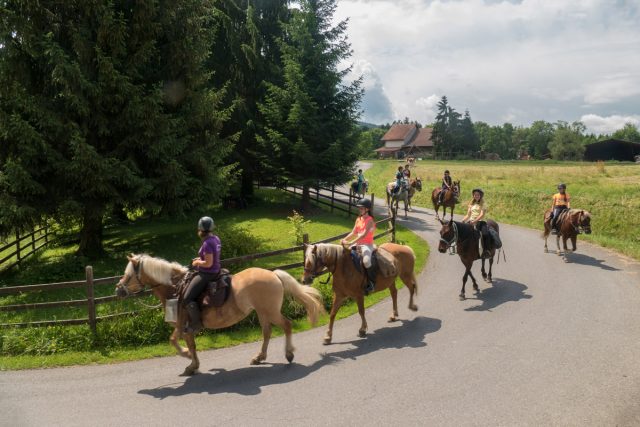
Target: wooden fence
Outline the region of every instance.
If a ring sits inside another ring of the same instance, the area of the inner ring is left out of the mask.
[[[0,268],[7,269],[19,264],[22,260],[31,255],[50,242],[49,237],[53,234],[48,227],[41,227],[27,234],[23,235],[16,231],[15,240],[0,247],[0,254],[3,254],[8,250],[12,251],[0,258]]]
[[[100,297],[95,297],[95,285],[113,285],[119,280],[121,276],[107,277],[95,279],[92,266],[86,266],[85,271],[85,279],[83,280],[56,283],[6,287],[0,288],[0,296],[15,295],[27,292],[55,290],[69,288],[86,288],[86,299],[0,306],[0,311],[17,311],[31,309],[35,310],[47,308],[62,307],[87,306],[87,318],[59,320],[52,320],[17,323],[8,323],[0,324],[0,327],[20,327],[88,324],[96,337],[96,322],[107,319],[135,314],[135,311],[98,316],[96,314],[96,306],[121,299],[115,295]],[[249,261],[302,251],[302,261],[270,268],[273,270],[278,269],[287,270],[304,266],[304,245],[310,241],[306,233],[303,239],[304,244],[296,246],[263,253],[253,254],[230,258],[221,261],[222,266],[228,267]],[[395,241],[395,215],[376,221],[376,225],[390,223],[389,229],[376,235],[375,240],[388,235],[392,235],[392,241]],[[349,232],[323,239],[313,243],[326,243],[344,238]],[[139,297],[150,295],[151,291],[147,290],[134,296]]]

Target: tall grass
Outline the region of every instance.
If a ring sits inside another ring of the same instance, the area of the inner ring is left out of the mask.
[[[591,213],[593,234],[579,237],[640,260],[640,167],[635,164],[612,162],[597,163],[540,161],[512,162],[444,161],[418,161],[412,171],[412,177],[421,177],[423,181],[423,191],[415,195],[413,204],[432,208],[431,197],[432,188],[439,187],[444,169],[449,169],[453,178],[461,180],[462,194],[462,203],[457,206],[455,213],[464,214],[473,187],[482,187],[485,192],[485,199],[489,207],[489,216],[498,221],[543,230],[543,212],[551,206],[551,196],[555,193],[557,184],[562,181],[567,184],[572,208],[585,209]],[[372,168],[365,173],[376,196],[384,197],[384,184],[392,181],[398,165],[398,161],[374,161]]]

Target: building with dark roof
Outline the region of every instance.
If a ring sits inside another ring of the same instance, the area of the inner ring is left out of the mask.
[[[433,149],[432,132],[433,128],[418,128],[416,124],[394,124],[385,134],[380,140],[384,142],[384,146],[375,150],[378,154],[380,158],[387,158],[391,157],[398,158],[402,158],[410,155],[415,157],[431,155]]]
[[[596,161],[600,160],[605,161],[609,160],[628,161],[634,161],[635,156],[640,155],[640,143],[636,143],[628,141],[616,139],[608,139],[589,144],[585,146],[584,159],[590,161]]]

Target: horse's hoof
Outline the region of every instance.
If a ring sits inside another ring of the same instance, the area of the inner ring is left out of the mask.
[[[190,368],[188,366],[180,376],[190,376],[194,375],[197,371],[196,369]]]
[[[412,311],[417,311],[418,309],[417,305],[413,304],[414,305],[409,305],[408,308]]]
[[[323,345],[330,345],[332,341],[332,338],[330,337],[324,337],[323,341]]]
[[[544,253],[548,253],[549,252],[547,248],[545,248],[544,251]]]
[[[395,322],[399,319],[395,316],[390,316],[388,320],[389,323]]]
[[[258,365],[263,361],[267,358],[266,357],[262,355],[258,355],[251,359],[250,364],[253,365]]]
[[[362,338],[366,337],[366,330],[359,330],[358,335],[361,339]]]
[[[459,296],[459,300],[462,301],[466,300],[466,298],[464,294],[460,294]]]
[[[286,352],[286,358],[289,363],[291,363],[293,361],[294,357],[294,353],[292,352]]]

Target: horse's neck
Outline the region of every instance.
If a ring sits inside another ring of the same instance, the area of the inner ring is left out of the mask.
[[[455,221],[456,226],[458,230],[458,241],[461,241],[460,242],[465,240],[469,237],[474,235],[472,226],[466,223],[459,222]]]

